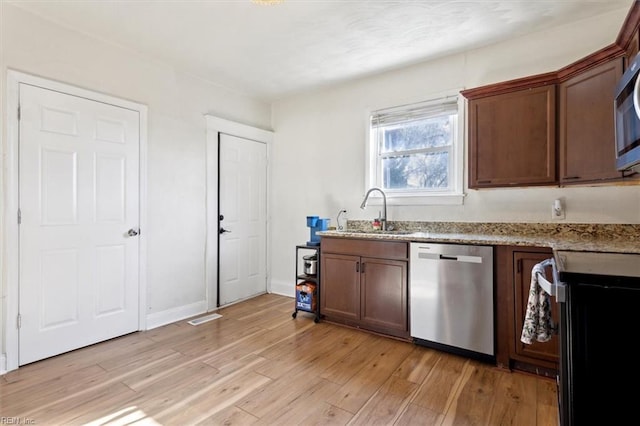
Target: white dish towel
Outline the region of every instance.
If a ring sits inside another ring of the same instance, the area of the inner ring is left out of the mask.
[[[551,340],[554,326],[551,316],[550,297],[538,283],[538,274],[545,275],[545,269],[539,263],[532,268],[532,274],[528,300],[521,338],[521,341],[526,344],[531,344],[535,341],[544,342]]]

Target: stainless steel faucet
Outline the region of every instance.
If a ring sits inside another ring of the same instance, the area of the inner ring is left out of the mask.
[[[364,199],[360,206],[360,208],[364,210],[366,207],[367,202],[370,195],[372,191],[377,191],[381,193],[383,197],[383,211],[381,221],[382,230],[387,230],[387,203],[386,196],[385,192],[381,189],[377,187],[372,187],[374,188],[369,189],[366,194]]]

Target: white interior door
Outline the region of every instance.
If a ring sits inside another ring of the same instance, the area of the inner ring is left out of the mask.
[[[225,134],[220,134],[219,177],[219,233],[219,304],[224,305],[266,292],[266,144]]]
[[[140,131],[139,112],[26,84],[20,84],[19,89],[21,116],[19,126],[19,192],[21,219],[19,230],[20,245],[19,288],[19,365],[24,364],[138,330],[139,290],[139,259],[137,231],[139,220],[139,155]]]

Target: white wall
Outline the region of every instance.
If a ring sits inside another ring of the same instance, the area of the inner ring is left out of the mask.
[[[148,256],[147,284],[148,288],[148,314],[156,321],[184,312],[185,307],[193,309],[205,305],[205,192],[206,188],[205,159],[206,126],[204,114],[210,114],[262,128],[270,128],[270,106],[190,76],[178,73],[170,67],[128,49],[100,41],[54,24],[3,2],[0,6],[0,79],[2,83],[2,142],[0,148],[3,158],[0,180],[0,200],[5,200],[7,133],[5,108],[7,69],[13,69],[138,102],[148,106],[148,229],[142,229],[147,238]],[[2,283],[3,307],[6,293],[6,268],[2,268]],[[0,232],[2,247],[1,267],[6,261],[6,248]]]
[[[293,294],[294,246],[308,240],[309,230],[305,225],[305,215],[315,215],[331,218],[333,225],[339,209],[346,208],[350,219],[370,219],[376,216],[379,209],[373,206],[364,211],[359,209],[365,190],[365,151],[368,110],[401,104],[408,101],[425,100],[434,94],[453,89],[468,88],[557,70],[614,42],[628,10],[621,10],[609,14],[553,30],[516,39],[328,89],[300,95],[276,102],[273,107],[273,127],[276,132],[272,161],[273,213],[271,252],[284,254],[272,259],[272,291]],[[624,187],[602,187],[469,190],[462,206],[392,206],[388,213],[390,220],[497,222],[551,222],[551,204],[555,198],[563,198],[566,204],[566,223],[640,223],[640,186]]]

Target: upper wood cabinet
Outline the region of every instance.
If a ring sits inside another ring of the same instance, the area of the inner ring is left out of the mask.
[[[624,64],[625,70],[635,57],[639,51],[640,43],[639,39],[640,21],[640,1],[635,0],[632,5],[622,26],[616,40],[615,44],[625,51],[625,62]]]
[[[615,129],[613,104],[616,85],[622,75],[624,51],[613,44],[554,73],[548,73],[462,91],[463,96],[469,98],[469,188],[580,184],[623,180],[623,175],[615,169]]]
[[[638,175],[624,176],[615,170],[615,139],[613,105],[614,89],[624,69],[640,50],[640,0],[635,0],[632,5],[615,42],[559,70],[464,90],[460,93],[469,100],[468,132],[469,136],[469,188],[545,185],[591,184],[601,182],[614,182],[640,179]]]
[[[633,34],[625,53],[625,58],[624,69],[626,70],[630,63],[634,60],[635,56],[639,53],[639,47],[640,43],[639,36],[639,32],[636,30]]]
[[[555,84],[543,86],[469,100],[469,188],[476,188],[551,184],[556,182],[556,157],[555,128],[556,107]]]
[[[581,73],[559,84],[559,119],[558,124],[559,146],[559,180],[561,184],[592,182],[622,178],[622,174],[616,170],[615,157],[615,128],[613,108],[615,86],[622,74],[623,62],[622,58],[617,58]]]

